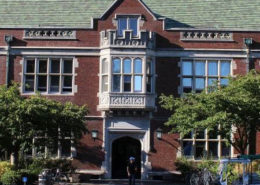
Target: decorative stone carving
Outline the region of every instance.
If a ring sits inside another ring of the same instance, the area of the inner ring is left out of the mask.
[[[230,32],[225,32],[207,31],[183,31],[185,32],[181,32],[181,40],[186,41],[233,41],[233,34]]]
[[[145,31],[143,30],[139,32],[139,36],[138,37],[134,37],[132,34],[132,30],[124,30],[124,32],[123,37],[119,37],[116,30],[108,30],[106,31],[101,31],[100,35],[101,37],[101,47],[121,47],[146,48],[150,48],[150,49],[154,48],[155,42],[155,38],[153,33],[148,31]]]
[[[27,39],[76,39],[76,31],[72,30],[56,29],[28,29],[24,30],[24,38]]]
[[[102,93],[99,97],[99,108],[102,109],[118,108],[122,109],[120,108],[154,108],[155,106],[155,99],[154,95],[150,94],[145,94],[147,95],[141,94],[131,94],[113,93]]]

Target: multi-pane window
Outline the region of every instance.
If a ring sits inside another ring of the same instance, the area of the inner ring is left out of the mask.
[[[204,60],[200,59],[196,60],[190,59],[185,59],[187,60],[182,60],[181,67],[182,93],[187,93],[194,92],[199,93],[205,89],[209,92],[211,86],[217,83],[219,85],[224,86],[228,85],[228,78],[231,74],[231,60]],[[214,132],[209,132],[206,130],[195,133],[197,134],[191,133],[187,135],[181,140],[182,144],[182,151],[184,156],[194,159],[200,159],[204,157],[209,157],[217,159],[221,157],[230,156],[230,146],[226,146],[226,140]]]
[[[73,142],[70,132],[69,134],[65,134],[69,137],[58,138],[60,137],[54,138],[50,138],[45,134],[37,134],[37,135],[33,140],[33,150],[32,155],[36,157],[70,157],[72,156],[72,152],[71,150]]]
[[[118,18],[118,36],[123,36],[124,29],[125,30],[132,30],[132,32],[133,36],[137,36],[138,34],[138,17],[134,16],[123,16]]]
[[[143,90],[143,84],[142,86],[143,78],[143,63],[142,59],[138,58],[123,58],[125,59],[118,58],[114,58],[112,61],[112,91],[115,92],[142,92]]]
[[[182,61],[182,91],[183,93],[196,92],[201,92],[204,88],[209,89],[207,88],[218,82],[220,86],[226,86],[228,83],[228,76],[231,75],[231,61],[229,60],[196,60],[188,59]]]
[[[201,159],[205,157],[208,157],[212,159],[217,159],[223,157],[229,157],[231,148],[226,144],[226,140],[222,138],[213,131],[209,132],[207,130],[203,131],[197,132],[197,134],[191,133],[182,138],[181,143],[182,141],[182,151],[183,155],[189,158],[197,160]]]
[[[73,93],[73,59],[61,58],[29,58],[25,60],[24,67],[24,76],[23,91],[26,93],[33,93],[37,92],[48,93]]]

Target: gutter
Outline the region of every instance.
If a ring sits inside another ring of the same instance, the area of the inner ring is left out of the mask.
[[[9,80],[10,82],[9,78],[10,64],[10,52],[11,48],[10,44],[13,40],[13,36],[11,35],[6,35],[5,34],[4,39],[7,45],[7,49],[6,60],[6,86],[9,87]]]

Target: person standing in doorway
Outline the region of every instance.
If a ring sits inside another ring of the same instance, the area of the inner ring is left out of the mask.
[[[135,159],[134,157],[130,157],[129,160],[129,162],[127,166],[127,171],[129,179],[129,185],[135,185],[135,176],[137,171],[137,167],[135,163]]]

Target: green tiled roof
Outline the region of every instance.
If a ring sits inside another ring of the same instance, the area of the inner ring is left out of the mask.
[[[250,30],[260,30],[260,0],[142,0],[157,17],[166,17],[166,28],[210,28],[227,29]],[[73,28],[87,28],[91,27],[91,17],[98,18],[113,4],[114,0],[0,0],[0,28],[21,27],[21,28],[34,27],[46,27],[51,26]]]

